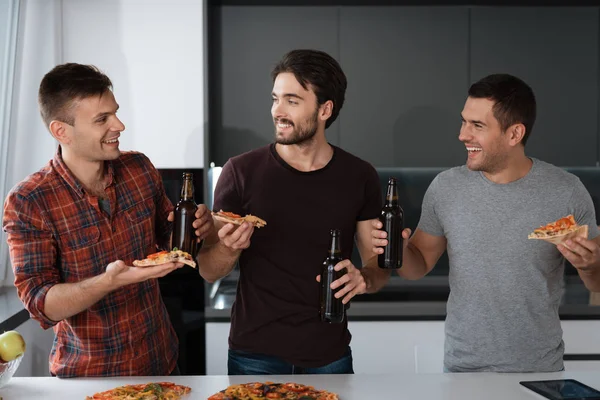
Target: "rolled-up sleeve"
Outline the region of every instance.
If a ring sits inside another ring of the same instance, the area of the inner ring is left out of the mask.
[[[14,284],[21,300],[33,319],[39,322],[43,329],[47,329],[58,323],[49,319],[44,313],[46,296],[51,287],[60,282],[60,274],[57,267],[57,245],[56,241],[40,213],[40,208],[36,206],[35,201],[12,191],[7,198],[4,207],[3,228],[7,235],[7,240],[11,262],[15,277]]]

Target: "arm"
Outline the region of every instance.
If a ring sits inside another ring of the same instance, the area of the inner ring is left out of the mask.
[[[590,240],[579,237],[565,241],[564,243],[557,246],[558,249],[563,255],[577,270],[580,277],[588,290],[592,292],[600,292],[600,236]]]
[[[414,235],[409,240],[410,230],[408,232],[404,231],[403,235],[405,246],[403,253],[403,266],[397,270],[398,275],[406,279],[414,280],[422,278],[432,270],[445,250],[448,242],[444,236],[435,236],[424,232],[417,228]]]
[[[76,283],[61,283],[61,275],[59,261],[59,245],[40,212],[41,207],[32,200],[16,193],[11,193],[6,200],[3,223],[7,236],[11,261],[15,276],[15,285],[21,300],[34,319],[45,329],[55,325],[57,321],[73,316],[90,307],[111,291],[121,286],[163,275],[182,265],[172,263],[150,268],[139,269],[127,267],[120,261],[110,264],[106,272],[98,276]]]
[[[379,268],[377,264],[378,260],[378,254],[374,252],[371,242],[371,232],[372,220],[358,222],[356,236],[357,246],[363,266],[360,271],[366,283],[365,293],[373,293],[379,291],[388,281],[391,275],[391,271],[385,269]]]
[[[434,267],[446,248],[447,242],[445,236],[437,236],[431,235],[419,229],[416,230],[414,236],[410,237],[411,229],[406,229],[402,232],[403,240],[403,260],[402,267],[397,270],[398,275],[406,279],[412,280],[416,280],[421,278],[428,274]],[[381,230],[383,224],[378,220],[373,220],[372,225],[373,229],[371,233],[373,252],[377,254],[382,254],[387,243],[387,233]]]
[[[198,255],[198,262],[200,275],[206,280],[211,283],[229,274],[233,269],[243,250],[249,247],[254,228],[252,225],[246,222],[239,226],[232,224],[224,224],[220,221],[215,221],[213,230],[208,235],[203,246]]]
[[[45,316],[52,321],[57,322],[75,315],[89,308],[111,292],[123,286],[134,283],[138,283],[149,279],[162,277],[176,269],[182,267],[182,263],[169,263],[151,267],[140,268],[130,267],[123,262],[119,260],[108,265],[105,273],[76,283],[59,283],[50,287],[45,297],[44,312]]]
[[[568,240],[556,246],[561,253],[577,270],[580,277],[584,283],[587,289],[593,292],[600,292],[600,236],[596,222],[596,217],[594,203],[588,191],[579,180],[573,189],[569,204],[571,208],[569,211],[574,215],[578,224],[583,225],[588,225],[589,229],[589,234],[594,239],[582,238],[578,237],[573,239]]]

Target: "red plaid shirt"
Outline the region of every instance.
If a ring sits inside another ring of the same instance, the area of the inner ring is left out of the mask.
[[[178,356],[178,341],[160,294],[157,280],[153,279],[137,284],[127,285],[107,295],[87,310],[59,322],[50,320],[44,313],[45,297],[51,287],[59,283],[74,283],[102,274],[109,263],[119,259],[131,266],[133,259],[143,259],[148,254],[156,251],[156,246],[166,247],[172,228],[166,217],[173,207],[165,193],[160,175],[145,155],[126,151],[119,159],[106,162],[109,184],[106,190],[110,204],[110,217],[99,208],[98,197],[88,194],[63,162],[59,146],[56,156],[44,168],[28,177],[10,192],[5,202],[3,227],[6,232],[18,295],[31,315],[45,329],[53,326],[56,335],[50,356],[50,371],[60,377],[134,375],[169,375],[175,367]]]

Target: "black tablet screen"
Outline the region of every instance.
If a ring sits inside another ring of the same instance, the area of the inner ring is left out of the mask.
[[[600,400],[600,391],[599,391],[572,379],[568,379],[564,380],[529,381],[520,382],[522,385],[552,400],[562,400],[573,399],[586,400]]]

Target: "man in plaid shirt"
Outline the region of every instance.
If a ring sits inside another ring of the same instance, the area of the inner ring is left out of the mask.
[[[11,190],[5,202],[3,227],[6,232],[18,294],[31,316],[45,329],[53,327],[56,335],[50,357],[50,372],[58,377],[136,375],[168,375],[177,371],[178,341],[160,294],[157,279],[184,265],[179,262],[144,268],[131,267],[132,261],[169,247],[173,206],[165,194],[160,175],[146,156],[140,153],[119,151],[119,137],[125,127],[116,115],[118,106],[113,95],[111,80],[94,67],[77,64],[64,64],[56,67],[43,78],[39,91],[39,105],[43,121],[59,144],[56,154],[44,168],[28,177]],[[204,205],[199,205],[194,224],[199,241],[213,228],[212,217]]]

